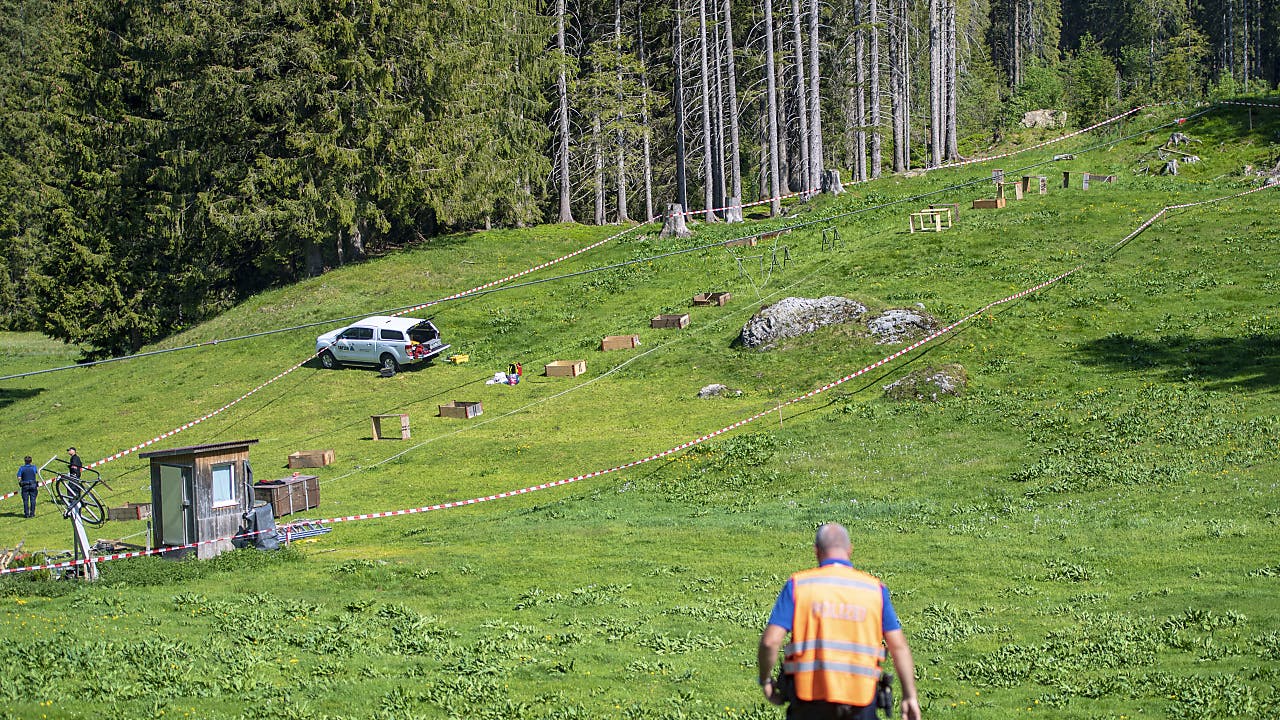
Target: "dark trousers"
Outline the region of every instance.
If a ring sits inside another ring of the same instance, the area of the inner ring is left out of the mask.
[[[21,492],[23,503],[24,513],[24,517],[35,517],[36,501],[38,494],[38,488],[22,488]]]
[[[789,704],[786,714],[786,720],[876,720],[876,709],[874,705],[866,706],[856,706],[832,703],[823,701],[810,701],[794,700]]]

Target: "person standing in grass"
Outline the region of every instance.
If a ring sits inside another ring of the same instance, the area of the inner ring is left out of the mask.
[[[25,456],[23,465],[18,469],[17,474],[23,503],[24,517],[31,518],[35,516],[36,502],[38,491],[38,468],[32,464],[32,456]]]
[[[69,458],[67,462],[68,466],[68,474],[72,477],[78,480],[81,476],[84,465],[82,458],[78,455],[77,450],[73,445],[66,450],[69,454]]]
[[[901,717],[905,720],[920,720],[921,714],[915,683],[913,658],[885,585],[873,576],[855,569],[851,561],[851,543],[846,528],[834,522],[818,527],[814,548],[819,567],[794,574],[785,584],[773,608],[758,646],[758,681],[767,700],[779,705],[790,700],[786,720],[875,720],[877,686],[882,674],[880,667],[887,647],[901,679]],[[782,644],[789,632],[792,640],[785,648],[782,676],[789,689],[777,688],[772,673]]]

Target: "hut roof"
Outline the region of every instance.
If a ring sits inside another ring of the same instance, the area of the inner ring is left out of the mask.
[[[139,458],[169,457],[181,455],[205,454],[238,448],[245,448],[252,444],[258,443],[258,439],[241,440],[173,448],[148,452],[139,454]]]

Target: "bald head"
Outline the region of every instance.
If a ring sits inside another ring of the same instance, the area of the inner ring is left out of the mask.
[[[851,542],[848,532],[842,525],[835,523],[829,523],[820,526],[816,532],[814,546],[816,555],[819,561],[830,559],[840,559],[847,560],[851,559]]]

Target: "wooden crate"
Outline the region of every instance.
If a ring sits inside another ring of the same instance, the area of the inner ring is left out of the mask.
[[[546,364],[544,370],[547,377],[575,377],[584,373],[587,365],[585,360],[558,360]]]
[[[1003,198],[989,198],[985,199],[977,199],[973,201],[972,206],[973,209],[995,209],[1004,208],[1006,205],[1006,200]]]
[[[288,456],[288,468],[293,469],[324,467],[333,463],[335,459],[335,455],[334,450],[330,449],[325,450],[299,451],[292,453]]]
[[[692,304],[696,306],[707,306],[711,305],[722,306],[726,305],[732,298],[732,293],[728,292],[711,292],[709,293],[702,293],[694,295],[692,299]]]
[[[372,426],[372,436],[374,440],[395,439],[410,439],[411,435],[410,430],[410,420],[408,414],[389,414],[385,415],[375,415],[371,416]],[[388,419],[399,420],[399,437],[384,435],[383,430],[383,421]]]
[[[651,318],[651,328],[662,329],[682,329],[688,326],[690,321],[690,315],[686,313],[685,314],[673,315],[663,314]]]
[[[472,418],[482,414],[482,402],[460,401],[455,400],[439,406],[439,417],[446,417],[464,419]]]
[[[638,335],[614,335],[603,337],[601,344],[601,351],[608,351],[626,349],[632,349],[640,345],[640,340]]]
[[[319,506],[319,489],[317,475],[295,475],[291,477],[256,483],[253,487],[255,500],[268,502],[272,505],[274,517],[279,517]]]
[[[151,517],[151,503],[127,503],[125,506],[107,509],[108,519],[112,521],[126,521],[147,519]]]

